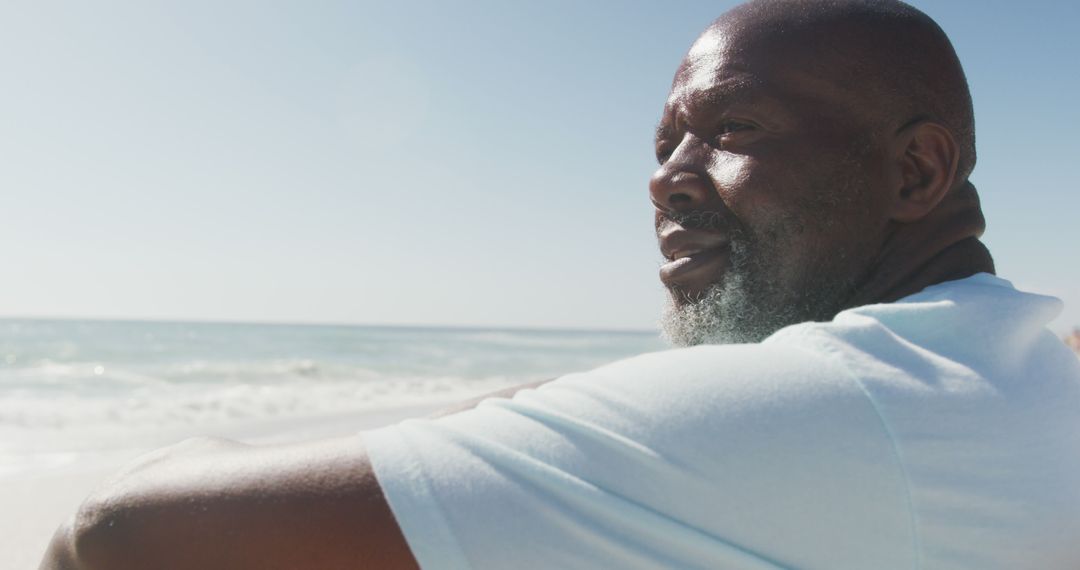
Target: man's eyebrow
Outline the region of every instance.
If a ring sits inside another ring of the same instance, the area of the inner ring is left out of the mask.
[[[763,82],[760,77],[751,72],[740,69],[726,69],[715,74],[711,72],[701,72],[695,69],[683,71],[681,78],[677,76],[677,82],[682,84],[679,89],[683,94],[690,92],[716,92],[717,96],[727,93],[735,94],[744,90],[761,86]],[[724,74],[723,78],[716,77]]]
[[[716,106],[729,105],[760,97],[761,92],[759,83],[740,83],[733,85],[721,85],[705,90],[702,94],[702,98],[709,106]]]
[[[768,95],[763,81],[749,74],[740,74],[706,88],[696,90],[692,88],[684,89],[672,107],[674,117],[677,122],[691,116],[707,113],[713,113],[732,105],[761,100],[774,100],[775,98]],[[657,128],[657,135],[661,134],[661,130],[672,128],[662,122]],[[693,103],[692,108],[688,108],[687,102]],[[693,93],[693,97],[688,97],[689,93]]]

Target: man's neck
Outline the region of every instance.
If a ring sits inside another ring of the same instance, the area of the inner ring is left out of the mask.
[[[884,302],[891,302],[918,292],[931,285],[964,278],[981,272],[994,273],[994,264],[989,251],[978,239],[986,226],[974,186],[966,182],[951,192],[933,212],[917,222],[906,224],[893,224],[889,229],[878,257],[863,281],[845,308]]]

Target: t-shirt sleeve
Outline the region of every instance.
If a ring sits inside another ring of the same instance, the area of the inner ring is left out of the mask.
[[[512,397],[487,399],[475,409],[437,419],[411,420],[366,434],[366,445],[378,480],[415,557],[423,569],[588,568],[912,568],[912,523],[903,470],[884,423],[857,382],[842,368],[810,352],[789,346],[734,345],[697,347],[643,355],[580,374],[570,375]]]

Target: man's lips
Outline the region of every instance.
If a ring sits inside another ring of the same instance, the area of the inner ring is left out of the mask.
[[[708,285],[716,281],[728,263],[728,250],[725,246],[688,253],[681,253],[673,260],[663,264],[660,269],[660,279],[667,286],[677,285],[685,289],[702,290]]]
[[[660,228],[659,239],[661,252],[669,261],[660,267],[660,280],[668,287],[676,287],[692,295],[700,294],[710,285],[716,282],[726,268],[728,261],[728,239],[726,235],[715,231],[697,230],[689,230],[675,224],[669,224]]]

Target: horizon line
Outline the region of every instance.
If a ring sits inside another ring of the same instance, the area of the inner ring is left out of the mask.
[[[227,325],[296,326],[323,327],[336,327],[462,330],[538,332],[548,332],[638,334],[659,334],[659,329],[631,328],[594,328],[563,326],[495,325],[410,323],[368,323],[337,321],[305,321],[222,319],[135,317],[112,317],[92,316],[88,317],[58,316],[0,315],[0,321],[59,321],[82,322],[132,323]]]

